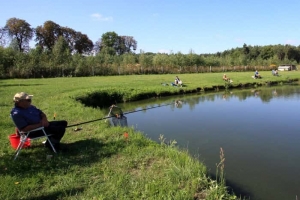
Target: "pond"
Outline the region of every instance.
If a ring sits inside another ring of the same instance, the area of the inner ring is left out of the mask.
[[[300,101],[300,86],[275,86],[277,87],[237,90],[233,91],[180,96],[120,104],[118,106],[131,113],[127,114],[128,126],[132,126],[137,130],[144,132],[146,136],[158,142],[161,134],[167,141],[176,140],[177,145],[188,150],[192,156],[196,157],[207,166],[209,172],[213,177],[216,172],[216,165],[219,161],[220,146],[225,152],[225,173],[226,183],[235,193],[255,200],[266,199],[278,200],[287,199],[296,199],[300,194],[299,168],[300,164],[300,150],[299,115],[298,108]],[[179,100],[179,104],[175,105],[175,100]]]

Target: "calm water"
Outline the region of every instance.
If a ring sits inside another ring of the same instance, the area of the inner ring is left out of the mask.
[[[139,110],[143,108],[159,107],[126,115],[128,119],[128,124],[143,132],[151,139],[158,141],[159,135],[163,134],[167,141],[176,140],[181,147],[187,148],[189,152],[205,164],[212,175],[216,173],[216,165],[219,161],[219,152],[221,146],[225,153],[225,169],[227,185],[237,194],[245,195],[255,200],[265,199],[279,200],[296,199],[296,194],[300,199],[300,144],[299,119],[300,87],[295,86],[283,87],[261,88],[257,90],[247,89],[240,91],[223,92],[211,94],[190,95],[128,103],[119,105],[125,111]],[[181,100],[182,104],[177,107],[173,104],[174,100]],[[171,105],[160,106],[171,103]]]

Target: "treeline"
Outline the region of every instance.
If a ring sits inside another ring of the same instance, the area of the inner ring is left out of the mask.
[[[300,61],[300,46],[284,45],[252,46],[244,44],[243,46],[222,52],[218,52],[214,54],[195,54],[192,49],[188,54],[177,53],[171,52],[168,54],[145,52],[141,50],[136,54],[137,42],[132,36],[120,36],[114,32],[109,32],[102,34],[100,38],[94,43],[84,34],[67,27],[63,27],[51,21],[46,21],[43,25],[33,28],[25,20],[14,18],[10,18],[7,22],[0,30],[0,72],[1,78],[28,78],[51,77],[76,76],[115,75],[140,74],[193,73],[231,71],[252,71],[256,69],[261,70],[269,70],[281,64],[292,64],[297,65]],[[36,43],[34,48],[29,48],[29,43],[33,38]]]

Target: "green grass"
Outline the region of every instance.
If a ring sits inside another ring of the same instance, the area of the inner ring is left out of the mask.
[[[8,135],[14,133],[14,127],[9,115],[10,111],[13,106],[12,98],[15,93],[23,91],[34,95],[33,104],[44,111],[51,121],[55,112],[57,120],[66,119],[71,125],[107,116],[109,102],[117,96],[123,101],[135,100],[160,96],[196,92],[198,88],[214,89],[218,86],[224,86],[221,73],[212,73],[210,74],[183,74],[179,76],[183,81],[185,87],[164,86],[160,83],[170,83],[174,81],[175,75],[152,75],[68,78],[34,79],[22,79],[0,80],[1,107],[0,120],[1,137],[0,144],[0,199],[139,199],[194,199],[194,195],[200,199],[238,199],[233,195],[229,195],[226,190],[223,172],[217,169],[221,179],[212,180],[208,177],[205,166],[185,150],[177,148],[172,138],[160,138],[161,143],[157,143],[147,138],[141,133],[135,131],[130,127],[112,127],[104,120],[83,125],[83,130],[75,132],[69,127],[62,141],[70,151],[56,155],[47,160],[47,155],[52,154],[38,142],[34,142],[31,148],[22,150],[16,162],[12,161],[14,151],[9,144]],[[251,79],[252,73],[225,73],[234,81],[231,87],[238,87],[242,84],[264,85],[268,82],[283,82],[300,78],[300,72],[282,72],[280,77],[273,77],[270,72],[261,72],[263,79],[257,80]],[[98,101],[94,98],[95,106],[90,108],[90,97],[100,97],[104,99]],[[124,131],[129,133],[128,141],[124,136]],[[85,105],[76,100],[86,101]],[[96,106],[106,108],[101,110]]]

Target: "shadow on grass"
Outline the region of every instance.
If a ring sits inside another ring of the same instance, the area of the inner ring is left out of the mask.
[[[45,194],[38,196],[27,198],[25,199],[28,200],[41,200],[41,199],[45,200],[62,199],[65,197],[67,197],[69,198],[73,196],[77,196],[78,194],[83,192],[84,190],[84,188],[82,187],[77,187],[79,188],[67,189],[60,191],[53,192],[49,194]]]
[[[68,149],[56,154],[53,153],[49,150],[40,145],[38,146],[33,146],[28,149],[22,149],[17,159],[13,162],[13,153],[5,155],[1,157],[0,166],[0,175],[14,175],[20,176],[25,178],[32,176],[37,173],[44,173],[46,174],[50,172],[55,173],[60,173],[60,171],[68,170],[72,166],[80,166],[84,167],[99,162],[104,158],[110,157],[115,154],[116,154],[125,147],[126,144],[121,140],[112,142],[104,143],[97,139],[86,139],[67,144],[63,144],[62,148],[66,148]],[[47,159],[48,155],[52,155],[52,157]]]
[[[42,84],[1,84],[0,82],[0,86],[2,87],[6,87],[21,86],[35,86],[44,85]]]

